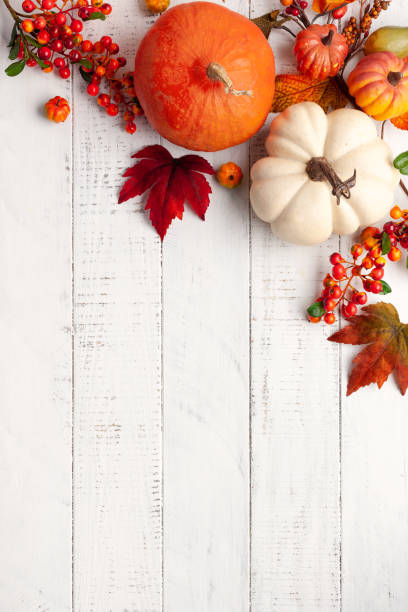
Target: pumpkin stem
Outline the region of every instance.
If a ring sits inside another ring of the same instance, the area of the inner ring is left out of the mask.
[[[397,86],[400,81],[403,77],[403,73],[399,72],[390,71],[387,76],[387,79],[392,86]]]
[[[341,180],[325,157],[312,157],[306,165],[306,171],[310,179],[314,181],[320,181],[327,180],[333,188],[332,193],[336,198],[338,206],[340,203],[340,197],[342,196],[347,199],[350,199],[351,195],[351,188],[356,185],[356,170],[354,170],[353,176],[344,181]]]
[[[225,92],[237,96],[244,95],[253,96],[253,92],[250,90],[237,90],[233,88],[232,80],[231,79],[226,71],[223,66],[215,62],[211,62],[207,67],[207,70],[206,70],[208,78],[212,80],[221,82],[224,86]]]
[[[335,31],[332,29],[331,28],[328,34],[328,35],[322,38],[321,41],[324,44],[322,45],[328,46],[331,44]]]

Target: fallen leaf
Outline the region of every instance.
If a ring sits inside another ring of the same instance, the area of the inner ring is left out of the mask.
[[[392,304],[380,302],[363,308],[364,313],[350,318],[350,324],[331,336],[328,340],[340,343],[357,345],[368,344],[353,360],[354,365],[349,378],[347,393],[349,395],[364,386],[376,382],[379,389],[393,372],[402,395],[404,395],[408,386],[408,325],[400,322],[398,312]]]
[[[396,127],[402,130],[408,130],[408,112],[405,113],[397,117],[391,119],[391,123]]]
[[[139,195],[150,189],[150,193],[144,210],[150,210],[150,218],[161,239],[163,239],[170,224],[175,217],[182,219],[184,208],[184,202],[187,201],[199,217],[204,220],[209,203],[209,195],[212,191],[206,179],[201,173],[215,174],[214,169],[205,159],[197,155],[186,155],[175,159],[163,146],[153,145],[145,148],[131,157],[141,160],[134,166],[127,169],[123,176],[129,177],[122,188],[119,197],[119,204]]]
[[[354,2],[356,0],[313,0],[313,4],[312,7],[315,12],[321,14],[335,9],[350,3]]]
[[[292,19],[289,17],[282,17],[279,19],[280,10],[275,10],[252,20],[262,31],[265,37],[268,38],[272,29],[276,28],[280,28],[280,26],[286,22]]]
[[[296,74],[285,74],[276,76],[275,89],[275,95],[272,107],[272,112],[281,112],[290,106],[297,103],[305,101],[311,101],[320,105],[326,113],[330,109],[334,110],[340,108],[344,108],[347,104],[348,100],[342,92],[340,86],[335,78],[329,78],[322,81],[312,79],[304,75]]]

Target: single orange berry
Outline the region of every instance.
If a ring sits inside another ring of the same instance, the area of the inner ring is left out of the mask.
[[[76,7],[79,8],[88,6],[88,1],[86,0],[78,0],[76,4]]]
[[[80,46],[83,40],[83,36],[82,35],[78,33],[79,34],[75,34],[74,38],[73,36],[73,41],[75,46]]]
[[[378,245],[376,245],[369,251],[369,255],[371,258],[376,259],[377,257],[381,256],[382,250],[380,246]]]
[[[375,258],[375,264],[377,267],[381,266],[381,267],[385,265],[386,263],[386,259],[382,256]]]
[[[363,247],[361,244],[357,243],[353,245],[352,246],[350,250],[350,251],[353,257],[354,258],[358,258],[363,252]]]
[[[92,6],[98,8],[102,6],[103,2],[103,0],[92,0],[91,2]]]
[[[402,212],[399,206],[395,206],[391,209],[390,214],[391,218],[396,219],[397,219],[401,218],[402,214]]]
[[[403,209],[402,212],[402,216],[405,218],[403,219],[408,219],[408,209]]]
[[[56,96],[48,101],[45,105],[45,112],[48,119],[57,123],[64,122],[70,114],[70,107],[68,101],[60,96]]]
[[[372,259],[368,256],[364,258],[362,262],[362,266],[367,269],[371,269],[374,265],[374,263]]]
[[[366,250],[369,251],[378,244],[378,240],[372,236],[367,238],[363,241],[363,245]]]
[[[221,166],[217,173],[217,178],[220,184],[225,187],[230,188],[236,187],[241,183],[243,175],[240,167],[233,162],[228,162]]]
[[[290,7],[293,2],[293,0],[280,0],[281,5],[287,7],[288,7],[289,5]]]
[[[370,226],[364,229],[361,234],[360,238],[361,242],[363,242],[369,238],[376,235],[380,233],[380,232],[379,228]]]
[[[323,286],[327,288],[329,288],[334,286],[337,284],[333,277],[331,275],[327,274],[323,282]]]
[[[321,321],[321,317],[314,317],[310,315],[308,315],[308,318],[309,322],[314,323],[319,323]]]
[[[331,325],[335,322],[336,318],[333,312],[327,312],[324,317],[324,319],[325,323]]]
[[[23,30],[27,33],[31,33],[34,29],[34,24],[32,20],[28,19],[21,21],[21,26]]]
[[[106,71],[105,67],[103,66],[98,66],[95,70],[95,74],[99,77],[103,77],[105,75]]]
[[[41,68],[44,73],[50,73],[52,72],[54,67],[52,63],[48,60],[44,61],[45,66]]]
[[[153,13],[161,13],[167,9],[170,3],[170,0],[145,0],[145,2],[147,9],[151,11]]]
[[[392,247],[389,253],[388,252],[388,257],[390,260],[391,261],[395,262],[399,260],[401,257],[401,253],[400,249],[396,247]]]

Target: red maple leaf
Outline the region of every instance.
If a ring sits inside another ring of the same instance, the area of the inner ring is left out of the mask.
[[[136,165],[127,169],[123,176],[128,178],[119,195],[119,204],[131,198],[142,194],[150,188],[150,193],[144,210],[150,209],[150,218],[161,239],[163,239],[170,224],[175,217],[182,219],[184,208],[185,200],[203,221],[209,204],[209,195],[212,191],[206,179],[201,173],[213,175],[215,172],[211,165],[201,156],[189,154],[175,159],[163,146],[155,145],[146,147],[131,157],[141,159]]]
[[[349,378],[347,393],[349,395],[364,386],[375,382],[380,389],[393,371],[400,391],[404,395],[408,386],[408,325],[400,322],[398,312],[392,304],[381,302],[363,307],[364,313],[350,318],[350,324],[333,335],[328,340],[346,344],[368,344],[353,360],[354,365]]]

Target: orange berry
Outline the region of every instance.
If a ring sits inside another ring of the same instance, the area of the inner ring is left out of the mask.
[[[314,317],[310,315],[308,315],[308,320],[312,323],[319,323],[321,321],[321,317]]]
[[[370,226],[364,229],[361,234],[360,239],[363,242],[369,238],[375,235],[380,233],[380,232],[379,228]]]
[[[378,244],[378,240],[372,236],[367,238],[363,241],[363,245],[366,250],[369,251]]]
[[[350,251],[354,259],[360,256],[363,252],[363,247],[361,244],[357,243],[353,245],[352,246],[350,250]]]
[[[407,219],[408,217],[408,209],[403,209],[402,212],[402,216],[405,218],[403,219]]]
[[[374,263],[372,259],[368,256],[364,258],[362,262],[362,266],[367,269],[371,269],[374,265]]]
[[[378,245],[376,245],[369,251],[369,255],[371,258],[376,259],[377,257],[381,256],[382,250],[380,246]]]
[[[390,215],[393,219],[397,219],[401,218],[402,214],[402,212],[399,206],[395,206],[391,209],[390,214]]]
[[[287,7],[288,7],[289,5],[290,7],[293,2],[293,0],[280,0],[281,5]]]
[[[386,263],[386,259],[382,256],[375,258],[375,264],[377,267],[382,266],[384,266]]]
[[[401,257],[401,253],[400,249],[396,247],[392,247],[389,253],[388,252],[388,257],[390,260],[391,261],[395,262],[399,260]]]
[[[144,114],[144,112],[140,105],[135,103],[136,104],[132,104],[131,109],[135,116],[139,116]]]
[[[217,173],[217,179],[221,185],[228,188],[232,188],[237,186],[241,183],[243,175],[240,167],[233,162],[228,162],[221,166]]]
[[[145,2],[147,9],[151,11],[153,13],[160,13],[166,10],[170,4],[170,0],[145,0]]]
[[[102,6],[103,2],[103,0],[92,0],[91,2],[92,6],[98,8]]]
[[[21,21],[21,26],[24,31],[28,33],[31,33],[34,29],[34,24],[32,20],[28,19]]]
[[[81,45],[83,38],[81,34],[75,34],[75,36],[73,38],[74,45],[77,46]]]
[[[105,67],[103,66],[98,66],[95,71],[95,74],[99,77],[103,77],[105,75],[106,71]]]
[[[328,274],[327,274],[323,282],[323,286],[327,288],[328,288],[332,287],[337,284],[335,280]]]
[[[324,320],[326,324],[332,325],[335,321],[336,320],[335,316],[333,312],[327,312],[324,317]]]

